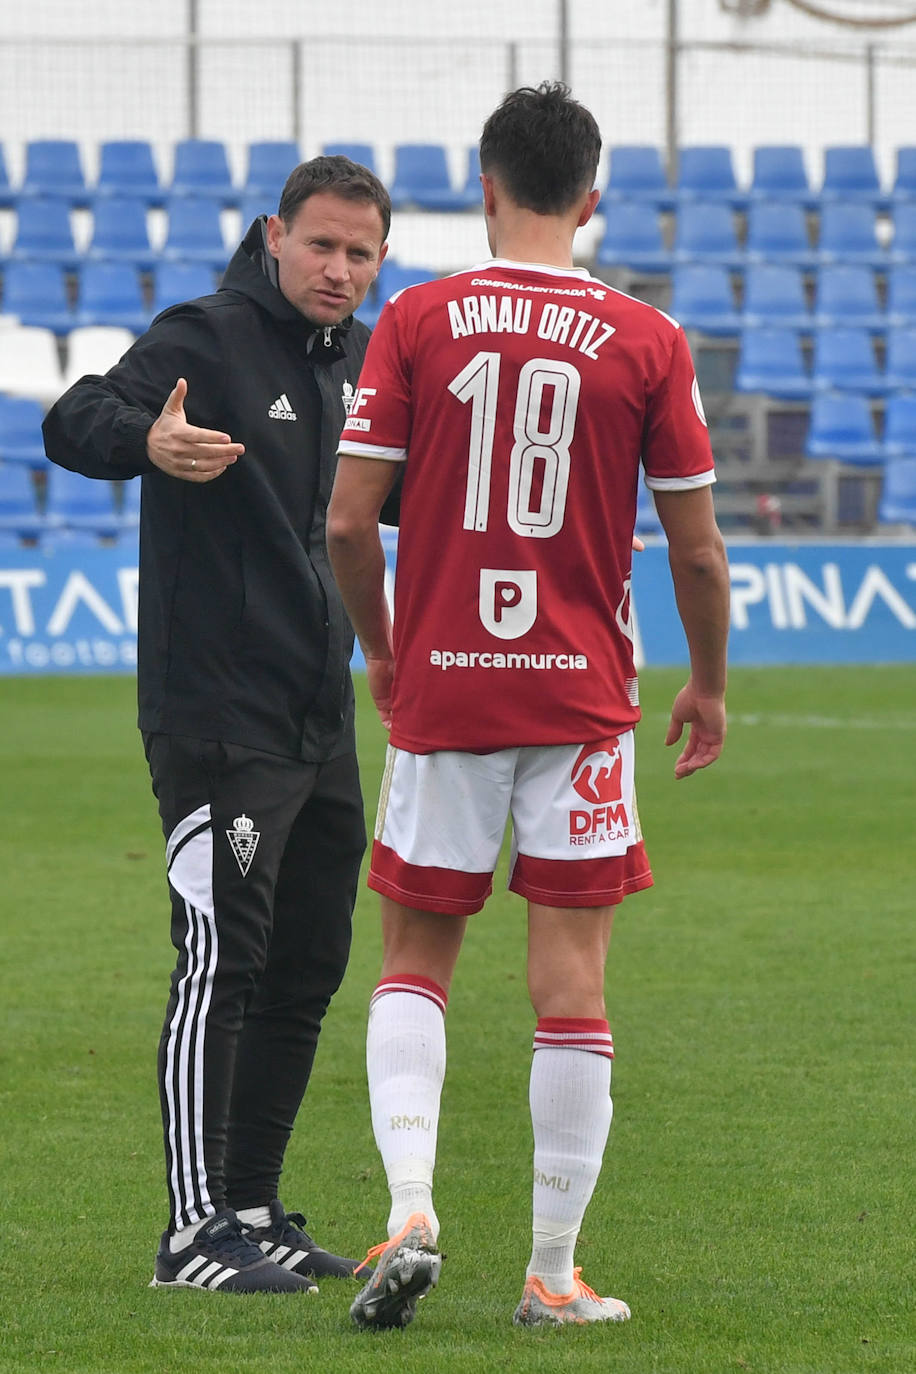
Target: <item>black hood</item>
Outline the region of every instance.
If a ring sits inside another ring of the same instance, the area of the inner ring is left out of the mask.
[[[333,362],[343,356],[343,339],[354,323],[351,315],[336,326],[316,326],[306,319],[283,295],[279,289],[277,262],[267,247],[267,215],[260,215],[253,221],[229,263],[218,289],[236,292],[248,297],[279,322],[300,328],[307,337],[309,351],[315,350],[315,360]]]

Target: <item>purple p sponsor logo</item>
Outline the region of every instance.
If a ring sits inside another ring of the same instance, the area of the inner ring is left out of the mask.
[[[489,633],[500,639],[515,639],[525,634],[534,624],[537,614],[537,575],[535,570],[480,569],[479,613],[482,624]]]

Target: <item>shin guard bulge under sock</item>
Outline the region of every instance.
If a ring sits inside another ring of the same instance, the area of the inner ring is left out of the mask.
[[[371,1000],[367,1036],[367,1068],[373,1128],[386,1173],[392,1201],[387,1230],[390,1238],[400,1230],[412,1212],[425,1212],[437,1236],[439,1225],[432,1206],[432,1188],[436,1151],[440,1100],[446,1060],[444,1016],[448,998],[442,988],[430,980],[411,975],[382,978]]]

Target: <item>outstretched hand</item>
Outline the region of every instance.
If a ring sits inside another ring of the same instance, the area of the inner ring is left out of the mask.
[[[726,715],[724,695],[699,695],[689,680],[675,698],[665,741],[667,746],[675,744],[681,737],[685,723],[689,725],[688,740],[675,765],[675,779],[681,779],[715,762],[722,750],[726,733]]]
[[[147,435],[147,454],[153,464],[169,475],[183,480],[200,483],[212,481],[219,476],[244,453],[244,445],[233,442],[228,434],[197,427],[188,423],[185,413],[184,404],[188,389],[186,380],[180,377]]]

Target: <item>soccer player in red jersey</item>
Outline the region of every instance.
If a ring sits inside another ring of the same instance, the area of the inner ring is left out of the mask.
[[[652,882],[635,804],[633,729],[639,717],[629,591],[640,459],[667,536],[673,583],[691,657],[689,677],[675,698],[666,743],[690,729],[674,775],[684,778],[717,759],[724,741],[729,571],[711,500],[713,459],[688,344],[676,321],[573,267],[573,235],[595,212],[600,134],[593,118],[560,83],[511,92],[486,122],[479,149],[491,260],[448,278],[406,289],[386,304],[372,338],[345,428],[328,520],[328,547],[339,586],[366,656],[370,690],[390,737],[368,884],[382,895],[383,970],[370,1006],[367,1058],[373,1124],[392,1196],[387,1242],[376,1249],[378,1265],[350,1311],[362,1327],[405,1325],[439,1276],[438,1228],[432,1195],[448,989],[468,918],[487,898],[507,816],[512,817],[511,889],[528,901],[528,984],[537,1021],[530,1085],[534,1143],[533,1246],[516,1322],[528,1325],[627,1319],[627,1305],[588,1289],[573,1264],[576,1239],[599,1173],[611,1120],[610,1076],[613,1051],[603,992],[613,905]],[[378,512],[400,470],[404,470],[393,632],[385,598]]]

